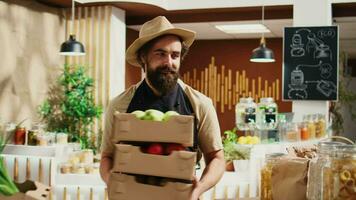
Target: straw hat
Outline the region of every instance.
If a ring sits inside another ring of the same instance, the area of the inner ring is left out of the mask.
[[[162,16],[159,16],[143,24],[140,30],[139,34],[139,38],[134,41],[128,48],[126,52],[126,59],[129,64],[136,66],[140,66],[137,60],[137,56],[136,54],[139,49],[145,44],[151,40],[159,36],[169,34],[173,34],[178,36],[182,38],[183,42],[189,47],[193,42],[195,38],[195,32],[185,29],[175,27],[168,21],[166,17]]]

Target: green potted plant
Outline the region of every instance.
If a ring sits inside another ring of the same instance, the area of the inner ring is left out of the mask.
[[[101,106],[95,105],[94,97],[93,93],[94,83],[93,79],[86,75],[86,69],[84,66],[76,65],[65,65],[62,74],[59,76],[57,84],[50,89],[48,97],[39,108],[39,112],[43,121],[47,124],[47,130],[50,131],[67,133],[70,142],[80,142],[82,149],[90,148],[91,149],[96,150],[97,146],[96,142],[92,139],[95,134],[92,126],[96,118],[100,118],[103,111]]]

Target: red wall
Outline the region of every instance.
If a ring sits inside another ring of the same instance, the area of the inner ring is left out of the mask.
[[[262,88],[266,79],[269,84],[279,78],[279,100],[277,101],[280,112],[291,112],[291,102],[282,102],[281,99],[282,95],[281,91],[282,87],[282,39],[267,39],[267,47],[274,51],[276,62],[272,63],[251,63],[249,60],[251,53],[254,48],[258,47],[259,43],[259,39],[223,40],[196,40],[191,47],[188,55],[181,66],[181,75],[183,76],[189,72],[191,78],[192,76],[194,67],[198,72],[202,71],[210,65],[212,56],[215,58],[215,64],[218,74],[222,69],[223,64],[225,67],[225,76],[229,68],[232,72],[232,82],[234,83],[236,76],[236,71],[242,72],[244,69],[250,81],[250,88],[251,86],[251,80],[255,79],[256,83],[259,75],[262,79]],[[231,101],[230,110],[228,105],[224,105],[224,112],[222,112],[220,103],[216,103],[216,107],[222,132],[225,130],[234,128],[235,122],[234,103]]]

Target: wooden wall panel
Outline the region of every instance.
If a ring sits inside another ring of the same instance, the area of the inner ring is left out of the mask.
[[[76,35],[76,39],[82,43],[85,47],[86,55],[78,57],[66,57],[65,64],[72,64],[87,66],[87,74],[94,79],[94,93],[95,103],[106,108],[109,102],[110,92],[110,42],[110,28],[112,10],[111,6],[93,6],[91,7],[80,7],[76,8],[73,32],[71,28],[71,10],[69,9],[65,10],[66,22],[66,37],[67,39],[72,32]],[[104,123],[103,117],[100,119],[95,120],[93,127],[95,133],[97,133],[103,129]],[[89,137],[96,138],[95,134]]]

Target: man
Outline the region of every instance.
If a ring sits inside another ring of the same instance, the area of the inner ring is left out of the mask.
[[[114,145],[111,141],[113,115],[115,111],[122,112],[131,112],[135,110],[139,110],[156,109],[165,112],[169,110],[174,110],[181,114],[189,115],[194,114],[196,118],[195,139],[195,143],[203,154],[206,164],[204,171],[199,181],[196,177],[193,183],[194,186],[191,195],[190,200],[197,200],[202,193],[206,191],[217,183],[221,177],[225,169],[225,164],[220,134],[220,130],[216,113],[212,103],[210,99],[199,92],[184,84],[179,78],[179,70],[181,62],[195,38],[195,32],[185,29],[175,28],[164,16],[159,16],[152,20],[145,23],[140,30],[139,38],[135,40],[127,50],[126,55],[126,60],[131,64],[135,66],[141,66],[145,73],[145,79],[136,85],[132,86],[113,100],[110,104],[106,116],[106,121],[102,149],[102,157],[100,169],[101,175],[104,181],[108,183],[113,162],[112,160],[114,149]]]

